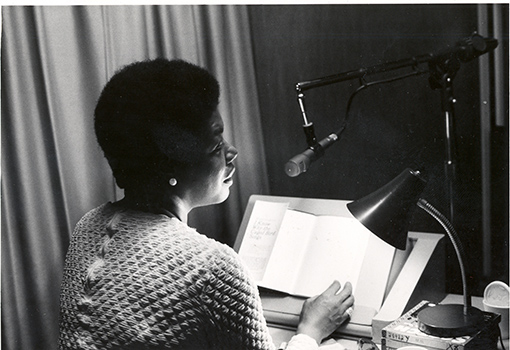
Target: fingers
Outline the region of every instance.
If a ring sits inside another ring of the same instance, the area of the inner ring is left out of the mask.
[[[336,304],[338,306],[335,318],[335,322],[337,327],[339,326],[352,317],[354,304],[354,299],[352,295],[351,295],[340,304]]]
[[[338,295],[343,297],[346,298],[352,295],[352,286],[350,282],[346,282],[344,287],[338,294]]]
[[[332,309],[336,309],[338,318],[344,320],[352,315],[354,302],[354,297],[352,294],[352,286],[350,282],[346,282],[344,287],[340,289],[341,285],[336,279],[321,295],[314,297],[319,299],[326,303],[333,303],[329,305],[335,305]]]
[[[343,301],[343,307],[345,307],[346,308],[345,313],[346,314],[351,318],[354,311],[354,296],[352,295],[351,294],[348,298]]]
[[[334,281],[324,292],[319,295],[309,298],[305,302],[303,306],[298,327],[298,331],[320,340],[329,335],[343,323],[350,318],[352,307],[354,303],[354,297],[352,294],[352,286],[348,281],[342,289],[339,281]]]
[[[336,295],[339,291],[341,287],[341,285],[339,281],[336,280],[321,294],[329,296],[330,295]]]
[[[332,297],[336,300],[339,311],[342,316],[342,321],[352,316],[354,304],[354,297],[352,294],[352,286],[348,281],[344,287],[339,293]]]
[[[352,293],[352,286],[350,282],[346,282],[344,287],[341,290],[341,285],[339,281],[335,280],[322,294],[322,295],[327,296],[333,296],[338,295],[341,300],[348,298]]]

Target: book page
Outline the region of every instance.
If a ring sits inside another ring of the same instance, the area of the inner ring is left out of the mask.
[[[268,261],[271,255],[275,241],[283,219],[287,210],[288,203],[283,203],[260,201],[256,201],[253,208],[245,233],[243,240],[238,253],[240,257],[244,262],[257,283],[263,279]]]
[[[357,289],[355,297],[356,304],[370,307],[376,310],[379,310],[383,302],[385,295],[396,249],[373,234],[370,234],[364,260],[357,285]]]
[[[364,259],[369,235],[369,231],[355,219],[343,217],[329,216],[318,216],[316,220],[306,253],[306,258],[299,267],[300,276],[293,290],[293,294],[309,297],[322,293],[334,280],[338,280],[343,287],[347,281],[351,282],[354,295],[356,291],[356,287],[362,264]]]
[[[315,222],[316,216],[308,213],[291,210],[287,210],[279,231],[271,256],[267,265],[265,276],[259,285],[264,287],[273,289],[291,294],[294,294],[293,287],[300,278],[301,274],[299,268],[306,257],[305,254]]]

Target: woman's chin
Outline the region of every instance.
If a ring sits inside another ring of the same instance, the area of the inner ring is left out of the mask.
[[[219,204],[227,200],[230,194],[230,186],[223,186],[222,190],[221,191],[215,198],[212,202],[211,204]]]
[[[227,200],[230,194],[230,190],[228,186],[227,188],[224,189],[224,191],[222,191],[221,195],[220,195],[218,203],[221,203]]]
[[[223,182],[223,184],[218,188],[215,189],[217,190],[213,193],[215,194],[210,194],[201,198],[201,202],[198,206],[205,206],[210,205],[219,204],[227,200],[230,194],[230,187],[233,182],[231,181],[233,180],[227,180]]]

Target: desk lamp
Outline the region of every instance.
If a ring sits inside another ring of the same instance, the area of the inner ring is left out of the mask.
[[[451,223],[429,203],[420,196],[425,187],[426,183],[418,171],[406,169],[394,179],[376,191],[358,200],[351,202],[347,206],[356,219],[381,239],[398,249],[404,250],[406,248],[408,227],[416,206],[420,207],[437,220],[445,230],[454,246],[460,266],[463,288],[464,305],[456,304],[441,304],[419,311],[418,318],[419,329],[425,333],[440,337],[453,337],[467,335],[479,329],[484,318],[481,310],[471,306],[471,298],[468,292],[464,265],[465,255],[460,241]]]

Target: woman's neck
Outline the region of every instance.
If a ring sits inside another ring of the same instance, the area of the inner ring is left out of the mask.
[[[166,196],[165,200],[159,201],[151,201],[134,195],[126,190],[124,199],[117,202],[121,205],[130,208],[142,211],[150,212],[158,214],[164,214],[170,217],[175,217],[184,223],[187,223],[188,214],[190,210],[184,201],[177,196],[173,195]]]
[[[176,217],[182,222],[187,224],[188,215],[191,209],[179,196],[171,195],[161,204],[160,209],[166,212],[170,213]]]

